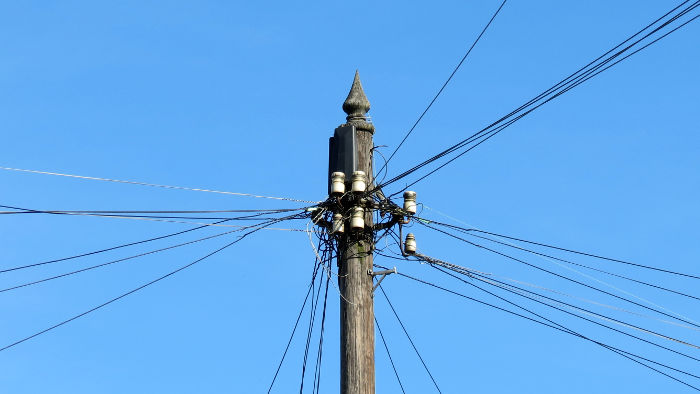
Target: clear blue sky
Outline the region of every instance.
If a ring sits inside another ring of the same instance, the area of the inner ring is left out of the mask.
[[[359,68],[376,129],[375,142],[390,154],[498,6],[500,1],[394,2],[92,2],[4,2],[0,7],[0,166],[315,200],[326,197],[327,138],[345,118],[340,107]],[[684,272],[700,274],[700,200],[699,53],[700,22],[696,22],[536,111],[461,159],[414,187],[421,203],[481,228]],[[267,390],[304,295],[314,260],[306,233],[262,231],[222,253],[90,315],[0,353],[0,386],[5,393],[259,393]],[[590,343],[397,277],[388,277],[383,283],[444,393],[684,393],[693,391]],[[678,1],[510,1],[388,169],[393,176],[488,124],[594,58],[676,5]],[[0,294],[0,347],[103,302],[218,248],[226,241],[219,239]],[[151,210],[281,208],[300,204],[0,171],[0,204],[38,209]],[[6,215],[0,218],[0,267],[10,267],[73,255],[190,228],[181,224],[84,217]],[[542,274],[417,226],[414,230],[423,253],[466,266],[640,312],[649,312]],[[376,311],[408,393],[429,393],[433,387],[382,298],[376,297]],[[699,363],[672,355],[551,310],[537,310],[601,340],[697,374]],[[2,288],[176,243],[168,241],[1,275]],[[338,295],[330,288],[321,393],[338,391]],[[601,276],[601,280],[699,321],[697,301]],[[697,282],[593,260],[576,260],[697,295]],[[490,302],[490,297],[421,265],[380,259],[376,261]],[[298,391],[304,335],[297,335],[273,392]],[[400,393],[383,348],[377,343],[377,393]],[[622,314],[625,318],[697,344],[698,331]],[[657,338],[647,337],[698,357],[700,352]],[[548,261],[529,258],[540,265],[575,276]],[[179,243],[198,238],[193,233],[176,239]],[[431,210],[423,215],[447,221]]]

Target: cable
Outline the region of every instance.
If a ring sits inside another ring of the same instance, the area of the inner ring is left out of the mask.
[[[117,263],[152,254],[180,247],[215,238],[236,232],[262,225],[260,223],[255,225],[249,226],[243,228],[229,231],[201,238],[195,240],[182,243],[130,256],[95,265],[77,270],[62,274],[10,287],[2,289],[0,289],[0,293],[25,287],[68,276]],[[283,220],[287,220],[290,218],[283,218]],[[272,224],[274,221],[270,221]],[[263,226],[266,223],[262,223]]]
[[[407,171],[376,188],[377,189],[404,177],[420,168],[481,138],[488,135],[489,136],[468,150],[474,148],[523,117],[543,105],[599,73],[591,76],[590,74],[638,43],[696,7],[700,2],[696,2],[663,24],[634,43],[597,65],[581,74],[581,72],[590,66],[661,20],[689,1],[685,2],[673,9],[598,58],[588,64],[547,90],[500,119],[464,140]],[[491,128],[496,126],[503,121],[531,105],[543,99],[548,95],[561,87],[560,91],[534,107],[495,129],[487,132]],[[406,187],[404,190],[467,153],[463,152]],[[639,49],[643,49],[669,34],[670,32]],[[689,21],[671,31],[672,32],[685,25]],[[630,56],[625,56],[621,61]]]
[[[312,288],[312,303],[310,309],[309,323],[305,348],[302,366],[301,380],[300,387],[300,394],[303,394],[303,389],[306,367],[314,324],[315,322],[315,317],[320,295],[320,291],[323,281],[324,276],[321,275],[318,286],[318,291]],[[317,273],[321,265],[318,262],[315,267]]]
[[[322,311],[322,315],[317,355],[313,389],[312,393],[320,393],[320,386],[321,370],[325,324],[328,296],[329,282],[331,282],[331,276],[327,275],[326,284],[324,294],[324,299]],[[329,265],[332,259],[332,250],[329,250],[327,261]],[[329,241],[325,239],[326,246],[331,246]]]
[[[445,82],[413,125],[392,153],[389,158],[380,169],[378,173],[382,171],[388,164],[410,135],[424,116],[432,106],[443,91],[459,69],[494,20],[505,4],[507,0],[504,0],[477,37]]]
[[[604,327],[630,337],[654,346],[696,361],[700,362],[700,359],[639,337],[614,328],[568,311],[542,301],[504,287],[494,285],[488,281],[477,278],[476,279],[485,283],[493,285],[504,290],[538,303],[579,318],[600,326]],[[698,349],[698,346],[649,330],[644,329],[625,322],[609,317],[601,315],[591,311],[568,304],[558,300],[554,301],[571,307],[575,309],[586,311],[590,314],[603,317],[607,320],[619,323],[629,328],[637,329],[650,334]],[[464,280],[437,267],[432,267],[464,283],[477,288],[490,294],[493,294],[475,284]],[[540,297],[552,300],[551,298],[532,292],[525,290],[526,292],[538,295]],[[700,376],[696,376],[691,374],[691,375],[700,379]]]
[[[42,213],[46,212],[57,213],[83,213],[106,214],[184,214],[207,213],[252,213],[256,212],[267,213],[277,213],[294,211],[308,208],[310,207],[299,207],[301,208],[277,209],[248,209],[226,210],[144,210],[29,210],[29,212],[4,211],[0,211],[0,214],[36,213]],[[24,209],[22,208],[13,208],[16,209]]]
[[[42,262],[8,268],[0,270],[0,274],[17,270],[40,266],[55,263],[102,253],[122,248],[159,240],[179,235],[201,229],[209,227],[209,225],[203,225],[197,227],[148,239],[140,241],[132,242],[116,246],[71,256]],[[213,223],[218,224],[228,221],[228,219]]]
[[[515,261],[555,276],[591,289],[625,301],[644,308],[686,323],[700,328],[698,324],[680,317],[677,317],[648,306],[636,302],[629,299],[609,292],[576,280],[557,273],[535,265],[514,257],[510,256],[506,254],[472,242],[426,224],[419,222],[425,226],[432,229],[467,243]]]
[[[155,279],[105,302],[88,310],[63,321],[38,332],[0,348],[0,352],[4,351],[19,344],[57,328],[97,310],[158,282],[192,266],[213,255],[218,253],[242,240],[249,235],[261,229],[262,228],[257,228],[240,236],[235,240],[225,245],[206,255],[178,268],[177,269]]]
[[[374,319],[383,344],[386,351],[397,380],[403,394],[404,393],[405,394],[405,391],[402,383],[392,358],[388,347],[377,319],[375,315]]]
[[[19,209],[23,209],[35,213],[41,213],[58,215],[79,216],[83,216],[98,217],[116,219],[124,219],[150,221],[182,224],[208,226],[221,227],[246,227],[246,226],[226,224],[211,223],[193,222],[174,220],[159,219],[159,216],[116,215],[81,213],[53,212],[49,211],[40,211],[22,208],[18,208],[0,205],[0,207]],[[303,231],[305,230],[293,229],[265,228],[269,230],[296,231]],[[202,218],[205,219],[222,219],[227,221],[234,220],[239,220],[239,218]],[[256,215],[248,215],[247,220],[253,220],[249,217],[260,216],[263,214],[258,214]],[[254,220],[264,220],[268,218],[258,218]],[[196,219],[189,217],[183,217],[187,218]]]
[[[427,285],[461,297],[493,308],[557,330],[590,341],[606,348],[618,354],[650,369],[671,379],[696,390],[700,392],[700,388],[693,386],[688,383],[643,363],[630,357],[631,356],[647,361],[652,362],[644,357],[628,352],[616,348],[580,335],[573,334],[573,332],[532,318],[489,303],[463,294],[409,275],[399,272],[398,275]],[[377,268],[388,269],[389,268],[374,264]],[[674,368],[655,362],[654,362],[670,369]]]
[[[438,392],[442,393],[438,385],[433,376],[419,352],[413,341],[411,337],[408,333],[403,323],[399,317],[393,305],[389,299],[381,284],[378,286],[384,296],[401,327],[421,362],[424,368],[428,374]]]
[[[301,308],[298,315],[291,334],[277,368],[267,392],[269,394],[271,391],[285,358],[290,346],[295,333],[311,292],[314,284],[317,271],[314,269],[310,283],[305,297]]]
[[[553,321],[545,317],[502,297],[495,294],[472,283],[467,282],[436,267],[433,267],[440,271],[456,278],[461,281],[470,285],[497,298],[532,314],[546,321],[562,328],[570,332],[575,335],[585,339],[589,339],[579,333]],[[650,362],[660,365],[680,373],[686,374],[686,375],[700,379],[700,376],[663,364],[635,355],[635,357],[638,357]],[[545,303],[539,302],[545,305],[561,311],[568,313],[568,312]],[[614,347],[607,345],[603,346],[607,348],[611,349]],[[627,353],[628,352],[615,348],[617,350]],[[592,340],[594,343],[601,344],[599,342]],[[577,315],[571,314],[574,316],[581,317]],[[514,293],[520,295],[522,294]],[[533,301],[540,302],[535,300]]]
[[[550,259],[581,267],[630,281],[641,284],[661,290],[694,299],[700,300],[700,298],[689,294],[632,278],[607,271],[579,263],[542,253],[487,237],[477,235],[470,233],[473,231],[485,233],[484,231],[473,229],[468,229],[444,223],[434,221],[430,221],[430,223],[440,225],[454,229],[467,235],[492,242],[512,248]],[[416,218],[419,220],[426,220],[422,218]],[[501,235],[493,235],[501,237]]]
[[[313,201],[295,199],[291,198],[267,196],[243,193],[223,191],[177,186],[157,184],[132,181],[103,178],[77,175],[58,173],[34,170],[5,167],[0,167],[0,170],[14,171],[38,174],[51,175],[75,178],[89,180],[105,181],[119,183],[145,186],[171,189],[206,192],[230,195],[279,200],[310,203],[318,203]]]
[[[639,264],[627,261],[611,258],[593,254],[556,246],[505,235],[473,228],[462,228],[458,226],[437,222],[430,220],[432,223],[466,231],[472,231],[499,237],[525,243],[531,244],[548,248],[585,256],[599,259],[638,267],[690,278],[696,279],[700,279],[700,276],[683,273],[651,266]]]
[[[635,42],[619,51],[593,67],[589,67],[666,17],[688,2],[687,0],[680,5],[676,7],[615,47],[542,93],[505,116],[471,136],[391,179],[376,187],[372,190],[381,189],[387,185],[393,183],[444,156],[453,152],[482,137],[487,137],[478,144],[480,144],[536,109],[571,89],[577,86],[605,70],[663,38],[696,18],[694,18],[616,62],[603,70],[599,70],[608,63],[642,41],[695,8],[700,2],[695,2]],[[513,115],[538,102],[540,103],[496,129],[492,129]],[[465,151],[431,172],[431,174],[463,155]],[[551,96],[545,100],[546,96]]]

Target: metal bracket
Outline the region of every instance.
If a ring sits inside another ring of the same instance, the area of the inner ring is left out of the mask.
[[[398,272],[395,266],[393,269],[373,272],[372,270],[368,270],[368,274],[374,277],[375,276],[381,276],[373,287],[372,290],[372,294],[374,294],[374,292],[386,276],[391,274],[398,273]]]

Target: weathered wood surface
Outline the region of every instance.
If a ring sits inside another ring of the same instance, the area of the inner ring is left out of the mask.
[[[373,257],[374,243],[371,229],[373,222],[372,211],[366,208],[364,233],[347,231],[340,243],[339,263],[340,314],[341,394],[375,394],[374,339],[374,317],[372,291],[372,276],[367,273],[373,269]],[[373,184],[372,152],[374,126],[366,121],[365,115],[369,108],[369,102],[365,96],[357,72],[351,90],[343,106],[343,110],[348,114],[347,122],[356,127],[358,168],[368,175],[368,186]]]

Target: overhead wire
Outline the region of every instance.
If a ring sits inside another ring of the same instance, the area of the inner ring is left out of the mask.
[[[460,68],[479,41],[506,3],[507,0],[503,0],[499,7],[493,14],[487,24],[483,28],[480,33],[463,56],[450,75],[428,105],[405,135],[401,141],[380,169],[378,173],[384,169],[402,146],[435,102]]]
[[[246,193],[214,190],[199,188],[194,188],[179,186],[167,185],[133,181],[106,178],[86,176],[53,172],[7,167],[0,167],[0,170],[12,171],[39,174],[67,177],[80,179],[112,182],[126,184],[145,186],[160,188],[181,190],[207,192],[212,193],[258,198],[309,203],[319,203],[317,202],[284,197],[268,196]]]
[[[588,338],[581,334],[549,319],[533,311],[494,293],[482,288],[476,284],[470,283],[459,278],[456,278],[468,284],[509,304],[514,306],[557,326],[562,328],[577,336],[584,338]],[[665,364],[660,363],[638,355],[634,356],[654,364],[661,365],[675,371],[695,378],[700,379],[700,376],[696,375],[692,373],[675,368]],[[568,313],[568,312],[545,303],[541,303],[556,309]],[[632,354],[619,348],[614,348],[615,349],[625,353]],[[602,345],[607,348],[614,349],[609,345]],[[433,267],[445,273],[441,268]],[[592,341],[595,343],[601,344],[594,340]],[[691,356],[685,356],[697,360]],[[579,317],[581,317],[573,314],[572,315]],[[683,355],[683,353],[675,352],[678,353]]]
[[[463,238],[418,221],[422,224],[427,227],[469,244],[506,258],[520,263],[557,277],[588,288],[633,304],[641,307],[686,323],[700,328],[700,325],[692,321],[687,318],[675,316],[657,309],[634,301],[607,291],[566,276],[525,261],[498,251],[470,241]]]
[[[9,287],[0,289],[0,293],[22,288],[52,280],[66,277],[117,263],[165,251],[219,237],[252,228],[261,225],[257,224],[221,233],[174,245],[149,251],[126,257],[87,267],[61,274]],[[283,219],[288,221],[290,217]]]
[[[249,235],[258,231],[262,228],[260,226],[240,236],[235,240],[193,261],[133,289],[94,307],[33,334],[6,345],[0,348],[0,352],[4,351],[38,336],[53,330],[66,324],[100,309],[156,283],[190,267],[222,251],[246,238]]]
[[[302,369],[300,383],[300,389],[299,393],[303,394],[303,390],[306,368],[312,336],[315,323],[315,319],[316,311],[318,307],[319,299],[321,292],[320,290],[325,276],[321,274],[318,285],[318,289],[312,288],[310,312],[309,313],[309,322],[307,331],[307,335],[302,366]],[[315,262],[315,268],[318,273],[321,263]]]
[[[387,295],[381,283],[378,287],[386,300],[389,306],[400,325],[403,331],[427,373],[436,389],[440,393],[442,393],[435,379],[417,348],[415,344],[404,325],[397,312]]]
[[[282,356],[267,392],[269,394],[271,391],[277,378],[290,346],[308,300],[314,285],[317,272],[315,265],[312,275],[312,278],[309,284],[307,292],[294,325],[289,339],[283,352]]]
[[[678,378],[668,374],[631,357],[636,357],[640,359],[660,365],[673,370],[674,368],[661,363],[655,362],[633,353],[622,350],[584,336],[575,334],[571,331],[524,315],[487,302],[466,295],[433,283],[399,272],[398,275],[452,294],[471,301],[520,317],[525,319],[583,339],[600,345],[628,359],[684,385],[694,389],[700,392],[700,388],[692,385]],[[389,268],[375,264],[376,267],[384,269]]]
[[[668,351],[695,361],[700,362],[699,358],[690,355],[651,341],[587,318],[543,301],[512,290],[505,287],[497,286],[487,280],[476,279],[484,283],[490,284],[501,289],[546,306],[597,325],[651,345],[664,350]],[[566,305],[578,310],[585,311],[587,314],[605,318],[605,320],[619,324],[628,328],[634,329],[696,349],[700,349],[697,345],[646,329],[606,316],[578,307],[532,292],[526,291],[542,298],[549,299],[561,304]],[[494,294],[480,287],[474,283],[469,282],[450,273],[438,267],[432,267],[468,285],[493,295]],[[693,376],[699,378],[700,376]]]
[[[382,331],[375,315],[374,320],[377,328],[380,335],[381,340],[387,353],[389,360],[402,392],[402,393],[406,393],[398,373],[392,357]]]
[[[332,276],[328,275],[326,282],[324,293],[324,300],[322,310],[321,325],[320,330],[318,347],[317,352],[316,365],[314,374],[314,378],[312,394],[314,393],[319,394],[320,392],[321,373],[324,338],[327,305],[329,284],[332,280]],[[324,241],[328,249],[324,251],[326,254],[326,260],[322,263],[330,265],[333,257],[333,251],[331,242],[326,239]]]
[[[478,146],[518,120],[557,97],[613,66],[644,49],[694,20],[697,16],[686,22],[676,28],[621,59],[608,67],[602,68],[613,60],[633,47],[694,9],[699,5],[700,1],[695,2],[632,44],[624,48],[601,62],[599,61],[640,34],[647,30],[677,10],[690,0],[686,0],[681,4],[654,21],[607,52],[561,81],[490,125],[443,151],[376,187],[372,190],[380,189],[399,180],[425,166],[451,153],[456,151],[477,140],[483,138],[477,145]],[[419,181],[460,157],[467,152],[463,152],[421,178]],[[502,123],[520,112],[523,112],[506,123]],[[524,112],[523,111],[538,102],[538,104]],[[418,182],[417,180],[403,190]],[[470,150],[477,146],[473,146],[468,150]]]
[[[0,274],[8,272],[56,263],[89,256],[141,244],[160,240],[172,237],[209,227],[209,224],[176,232],[139,241],[131,242],[115,246],[70,256],[62,258],[44,261],[38,263],[28,264],[7,268],[0,269]],[[230,219],[224,219],[213,224],[218,224],[228,221]]]
[[[657,271],[679,276],[696,279],[700,279],[700,276],[666,269],[632,262],[608,257],[561,247],[529,240],[474,228],[464,228],[450,224],[442,223],[430,220],[433,223],[465,231],[472,231],[507,239],[539,246],[557,250],[589,257],[607,261],[619,263],[646,269]]]
[[[164,215],[160,217],[156,216],[118,215],[102,214],[80,213],[55,212],[49,211],[40,211],[23,208],[17,208],[0,205],[0,207],[19,209],[35,213],[41,213],[57,215],[80,216],[96,217],[116,219],[124,219],[148,221],[171,223],[205,226],[222,227],[245,227],[247,226],[238,225],[214,223],[194,222],[178,220],[172,220],[164,219]],[[226,221],[239,220],[265,220],[268,218],[262,218],[260,213],[256,215],[249,215],[243,219],[237,218],[200,218],[207,220],[222,220]],[[295,229],[265,228],[268,230],[297,231],[303,232],[306,230]],[[198,218],[182,217],[180,218],[196,219]]]
[[[618,274],[565,259],[539,252],[495,239],[474,234],[472,232],[486,233],[488,232],[472,228],[468,229],[453,225],[430,220],[428,220],[430,223],[454,229],[464,234],[477,238],[487,240],[494,243],[530,253],[542,257],[581,267],[608,275],[612,276],[661,290],[694,299],[700,300],[700,297],[689,294],[662,286]],[[502,237],[501,235],[493,233],[489,233],[495,236]],[[416,218],[419,220],[427,220],[423,218]],[[507,238],[514,239],[509,237],[503,237]]]

